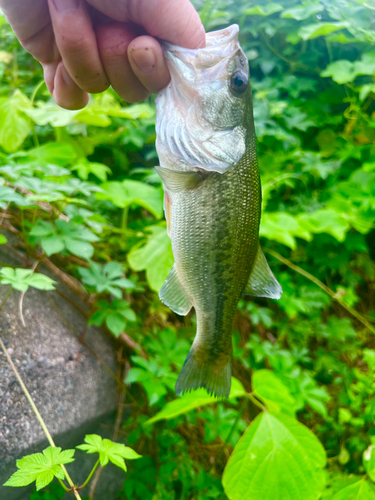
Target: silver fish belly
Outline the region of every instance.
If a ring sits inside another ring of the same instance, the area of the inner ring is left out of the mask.
[[[193,306],[197,315],[197,333],[176,385],[176,393],[203,387],[217,396],[229,396],[231,380],[232,352],[231,334],[238,301],[243,293],[280,299],[282,290],[269,268],[259,245],[259,228],[261,209],[261,188],[256,153],[256,143],[247,60],[238,42],[238,25],[233,25],[226,29],[206,34],[206,48],[196,50],[186,49],[165,43],[164,52],[171,75],[171,84],[157,96],[156,144],[161,166],[155,168],[163,182],[165,194],[165,211],[175,262],[170,274],[159,294],[162,301],[178,314],[186,315]]]

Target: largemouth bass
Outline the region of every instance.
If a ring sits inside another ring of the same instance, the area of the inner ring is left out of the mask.
[[[261,212],[261,186],[258,168],[248,61],[238,42],[239,26],[233,25],[226,29],[206,34],[206,48],[193,50],[162,43],[172,82],[157,96],[156,145],[161,167],[155,167],[162,180],[165,192],[164,205],[169,235],[171,239],[175,263],[159,294],[161,300],[179,315],[186,315],[193,306],[197,316],[197,333],[176,385],[176,393],[203,387],[217,396],[229,396],[231,382],[232,348],[231,336],[237,304],[243,293],[264,297],[280,298],[282,290],[269,268],[259,244],[259,228]]]

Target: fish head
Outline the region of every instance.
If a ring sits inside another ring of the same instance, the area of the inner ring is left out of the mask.
[[[239,29],[236,24],[225,29],[206,34],[206,47],[194,50],[180,47],[163,42],[163,50],[171,76],[171,80],[168,86],[160,92],[157,98],[157,118],[156,122],[157,148],[160,160],[166,167],[182,170],[188,170],[196,167],[223,173],[229,168],[236,165],[246,150],[246,133],[248,126],[249,104],[251,100],[248,61],[238,42]]]

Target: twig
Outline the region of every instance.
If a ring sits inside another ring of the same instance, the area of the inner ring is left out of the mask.
[[[353,308],[348,305],[332,290],[318,279],[306,271],[292,263],[292,262],[272,250],[268,249],[264,249],[265,252],[270,254],[283,263],[308,279],[317,285],[336,301],[345,309],[372,332],[375,334],[375,328],[366,318]]]
[[[20,385],[24,393],[46,436],[48,441],[52,447],[56,447],[52,437],[45,423],[34,402],[22,379],[13,362],[0,337],[0,345]],[[71,487],[73,492],[77,499],[82,500],[77,490],[76,492],[75,486],[64,465],[60,465],[64,472],[66,478],[68,482]]]
[[[52,261],[45,257],[43,260],[43,264],[47,267],[67,285],[82,299],[86,302],[89,298],[89,294],[82,286],[79,281],[74,278],[57,267]]]

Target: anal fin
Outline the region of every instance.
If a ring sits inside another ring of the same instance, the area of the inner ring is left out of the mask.
[[[261,297],[264,297],[276,299],[281,299],[282,289],[269,267],[265,257],[259,245],[252,272],[251,272],[249,281],[245,289],[245,294]]]
[[[175,266],[173,266],[171,271],[162,287],[159,292],[159,296],[162,302],[173,310],[175,313],[183,316],[188,314],[192,306],[192,304],[183,287],[177,274]]]

